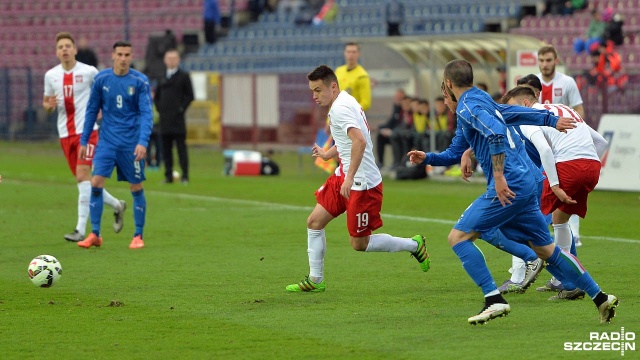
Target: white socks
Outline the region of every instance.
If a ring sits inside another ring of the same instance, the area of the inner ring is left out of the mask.
[[[524,280],[526,269],[526,265],[525,261],[513,255],[512,260],[512,266],[509,270],[509,271],[512,275],[510,280],[515,283],[520,283]]]
[[[83,235],[85,234],[86,226],[90,213],[89,206],[91,191],[91,181],[82,181],[76,184],[79,192],[78,201],[78,219],[76,229],[78,231]],[[120,210],[120,201],[114,197],[103,188],[103,198],[104,204],[107,204],[115,210]]]
[[[77,222],[76,229],[79,232],[84,236],[86,229],[86,225],[88,220],[90,209],[89,211],[89,206],[91,189],[91,185],[90,181],[82,181],[77,184],[78,189],[79,193],[78,200],[78,218]]]
[[[572,237],[570,228],[568,223],[561,224],[553,224],[555,241],[556,245],[560,247],[560,248],[568,253],[570,252],[572,241]]]
[[[417,242],[409,238],[403,238],[397,237],[387,234],[374,234],[370,236],[368,245],[365,251],[368,252],[395,252],[404,251],[413,252],[417,251]]]
[[[579,232],[580,224],[580,217],[577,215],[573,214],[569,219],[569,225],[572,233],[574,237],[579,238],[580,236]]]
[[[322,282],[323,278],[324,259],[326,247],[326,238],[324,229],[320,230],[307,229],[308,235],[308,254],[310,271],[309,274],[310,280],[316,283]]]
[[[108,205],[115,210],[120,210],[120,204],[119,200],[114,197],[105,189],[103,189],[103,200],[104,204]]]

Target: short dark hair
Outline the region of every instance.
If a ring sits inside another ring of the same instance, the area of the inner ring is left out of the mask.
[[[519,97],[527,97],[533,100],[537,100],[534,91],[532,87],[528,85],[519,85],[507,92],[501,99],[501,103],[505,104],[509,102],[511,99]]]
[[[473,71],[471,65],[468,61],[461,59],[456,59],[451,61],[445,65],[444,74],[444,78],[450,80],[454,86],[459,87],[468,87],[473,86]]]
[[[552,53],[554,57],[554,59],[558,57],[558,54],[554,46],[552,45],[545,45],[538,49],[538,56],[540,56],[548,53]]]
[[[56,34],[56,45],[57,43],[57,42],[63,39],[69,39],[73,44],[75,47],[75,41],[71,33],[67,32],[60,32]]]
[[[444,102],[444,100],[445,100],[443,96],[437,96],[435,99],[436,103],[437,102],[439,101]]]
[[[347,46],[356,46],[360,51],[360,47],[358,43],[354,42],[347,42],[344,47],[346,49]]]
[[[519,85],[528,85],[539,91],[542,91],[542,85],[540,79],[534,74],[529,74],[517,80],[516,84]]]
[[[327,86],[331,86],[332,81],[338,84],[337,77],[334,72],[329,66],[325,65],[320,65],[307,75],[307,79],[310,81],[314,81],[321,80]]]
[[[132,47],[132,44],[128,41],[121,40],[114,43],[113,48],[114,51],[117,47]]]

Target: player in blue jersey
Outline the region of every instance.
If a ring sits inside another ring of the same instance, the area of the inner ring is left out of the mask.
[[[458,124],[453,143],[445,152],[438,154],[413,151],[409,153],[412,162],[425,164],[446,163],[453,164],[458,163],[463,152],[471,146],[488,182],[487,191],[473,202],[464,212],[448,236],[448,241],[469,275],[482,290],[485,297],[485,305],[480,313],[467,319],[470,324],[482,324],[492,319],[506,315],[510,312],[510,306],[500,293],[489,271],[482,253],[473,243],[474,239],[489,237],[497,228],[511,241],[528,243],[540,258],[547,262],[547,270],[567,279],[589,294],[599,311],[602,323],[609,322],[614,316],[618,300],[615,296],[605,294],[575,257],[555,246],[551,239],[547,224],[540,210],[535,178],[531,176],[529,164],[523,145],[519,140],[515,141],[500,112],[505,107],[495,103],[489,95],[473,86],[473,72],[470,64],[464,60],[453,60],[444,67],[444,83],[447,91],[453,100],[459,99],[457,109]],[[522,114],[510,119],[510,125],[526,124],[562,127],[558,118],[548,113],[544,119],[521,115],[527,113],[521,108],[516,108]]]
[[[92,87],[81,141],[80,156],[85,157],[90,132],[97,118],[98,111],[102,110],[102,122],[99,139],[93,162],[94,167],[91,182],[92,189],[90,201],[90,213],[92,232],[85,240],[78,242],[78,246],[85,248],[102,246],[102,239],[100,235],[103,204],[103,189],[106,178],[110,177],[115,166],[118,180],[130,182],[130,189],[133,196],[135,231],[129,248],[136,249],[144,247],[143,237],[146,209],[146,200],[142,184],[145,179],[144,168],[147,147],[153,124],[152,103],[149,82],[146,76],[130,67],[132,59],[132,45],[124,40],[114,43],[112,55],[114,63],[113,68],[103,70],[96,75]]]

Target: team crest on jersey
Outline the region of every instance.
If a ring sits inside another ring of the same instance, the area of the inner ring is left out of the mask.
[[[135,92],[135,88],[133,86],[129,86],[128,89],[128,94],[131,96],[133,96]]]
[[[83,76],[81,75],[76,75],[75,78],[75,82],[78,83],[82,83],[83,81]]]
[[[554,96],[559,97],[563,96],[562,95],[562,88],[555,88],[554,91]]]

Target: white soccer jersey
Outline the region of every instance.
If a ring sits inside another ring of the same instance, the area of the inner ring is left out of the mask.
[[[552,149],[556,163],[580,159],[590,159],[600,161],[594,143],[589,127],[574,110],[565,105],[557,104],[545,104],[535,103],[532,108],[548,110],[561,117],[570,117],[576,119],[576,128],[567,130],[567,133],[563,133],[551,127],[525,126],[520,127],[524,135],[531,140],[531,135],[536,131],[541,131]]]
[[[350,166],[352,141],[347,134],[349,128],[356,128],[361,130],[366,140],[366,145],[362,161],[355,174],[354,181],[353,190],[365,190],[375,187],[382,182],[382,177],[376,164],[373,152],[373,146],[370,134],[370,130],[364,112],[356,99],[345,91],[341,91],[333,103],[328,114],[330,121],[330,129],[339,155],[340,165],[336,170],[336,175],[342,176],[347,174]]]
[[[60,139],[75,135],[79,135],[83,133],[84,122],[87,105],[90,95],[91,88],[95,75],[99,72],[96,68],[77,61],[75,67],[69,71],[65,71],[61,64],[47,71],[44,78],[44,96],[50,96],[55,95],[57,104],[58,118],[57,126]],[[95,124],[94,129],[99,128]]]
[[[575,80],[569,76],[556,71],[554,77],[551,82],[545,82],[542,78],[541,72],[537,75],[541,82],[542,86],[542,90],[540,94],[539,101],[542,104],[562,104],[574,107],[582,104],[583,102]]]

